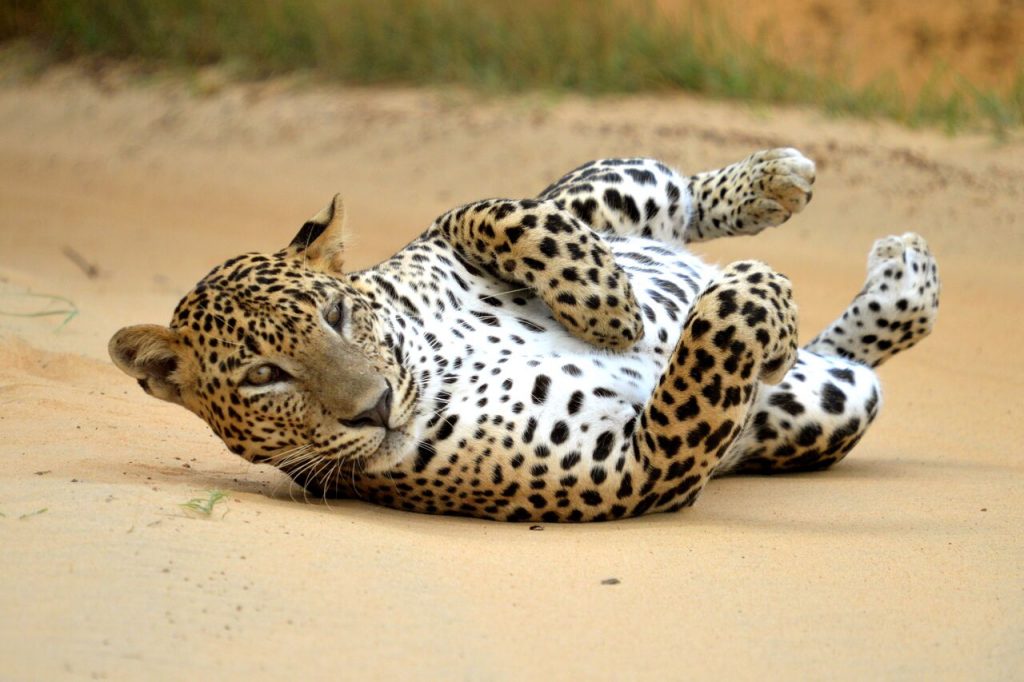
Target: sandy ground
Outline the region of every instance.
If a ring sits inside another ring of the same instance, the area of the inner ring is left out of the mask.
[[[98,86],[67,70],[30,82],[7,79],[0,88],[0,311],[30,313],[51,305],[27,293],[59,294],[75,301],[81,313],[59,330],[60,318],[0,316],[0,675],[10,680],[219,678],[225,675],[461,679],[765,679],[1018,679],[1024,676],[1024,479],[1022,414],[1024,309],[1019,265],[1024,255],[1024,155],[1022,146],[823,118],[813,112],[749,110],[680,97],[612,100],[496,99],[472,105],[465,94],[413,91],[296,89],[286,83],[226,87],[202,98],[180,82],[125,87],[115,77]],[[214,264],[241,251],[276,249],[338,189],[346,195],[355,236],[351,264],[363,267],[392,252],[452,205],[490,195],[532,195],[563,170],[598,155],[654,155],[688,171],[719,166],[761,147],[797,145],[820,163],[815,199],[804,214],[772,233],[699,247],[712,260],[760,257],[793,277],[806,339],[842,309],[860,285],[871,240],[910,229],[926,235],[940,260],[945,288],[936,335],[882,369],[887,401],[878,423],[846,462],[823,474],[715,480],[692,511],[606,524],[543,527],[410,515],[355,502],[307,502],[275,472],[235,459],[190,413],[149,398],[106,360],[106,339],[125,323],[167,322],[177,298]],[[216,488],[230,494],[208,519],[190,516],[179,505]]]

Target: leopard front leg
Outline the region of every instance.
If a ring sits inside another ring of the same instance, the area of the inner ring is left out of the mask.
[[[516,200],[487,200],[467,205],[444,214],[435,222],[435,226],[461,257],[514,286],[532,289],[547,303],[557,320],[573,335],[597,346],[618,350],[629,348],[644,336],[643,320],[628,277],[616,263],[611,249],[595,231],[552,201]]]
[[[639,468],[637,496],[631,514],[636,515],[652,511],[668,511],[691,505],[743,428],[760,383],[775,383],[781,379],[796,357],[796,312],[788,279],[761,263],[748,260],[728,266],[721,277],[704,290],[691,308],[680,338],[668,364],[639,418],[639,425],[631,437]]]
[[[590,162],[568,173],[541,193],[541,198],[554,201],[597,231],[646,237],[676,245],[731,235],[753,235],[768,227],[779,225],[804,208],[811,199],[815,173],[815,164],[793,148],[763,150],[725,168],[685,177],[663,163],[649,158],[607,159]]]
[[[766,228],[780,225],[805,207],[812,197],[812,188],[815,178],[815,164],[793,148],[779,148],[756,152],[745,159],[721,169],[697,174],[691,177],[689,186],[694,200],[694,212],[686,233],[687,241],[704,241],[724,236],[757,234]]]

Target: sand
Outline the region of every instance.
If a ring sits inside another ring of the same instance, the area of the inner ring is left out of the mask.
[[[39,312],[49,303],[26,293],[57,294],[73,300],[80,313],[60,329],[61,317],[0,318],[0,677],[13,680],[226,678],[643,679],[1009,679],[1024,676],[1024,480],[1022,415],[1024,310],[1019,264],[1024,256],[1024,155],[1021,144],[965,135],[954,138],[794,110],[751,109],[675,96],[603,100],[528,98],[473,101],[465,93],[391,89],[323,89],[286,82],[224,86],[210,73],[189,82],[128,83],[115,73],[91,81],[72,68],[28,80],[9,77],[0,88],[0,311]],[[228,453],[200,421],[180,408],[151,399],[106,360],[106,340],[122,324],[167,322],[177,298],[214,264],[241,251],[277,249],[338,190],[345,194],[353,235],[350,265],[364,267],[391,253],[452,205],[489,195],[532,195],[563,170],[600,155],[652,155],[691,171],[724,165],[760,147],[797,145],[820,164],[815,198],[804,214],[771,233],[699,246],[711,261],[759,257],[792,277],[807,339],[843,308],[862,282],[865,256],[874,238],[911,229],[928,237],[943,276],[942,310],[935,335],[881,370],[887,398],[879,421],[848,459],[824,474],[717,479],[687,512],[588,526],[524,525],[411,515],[352,501],[307,501],[274,470],[249,465]],[[187,513],[180,504],[218,488],[229,495],[208,518]]]

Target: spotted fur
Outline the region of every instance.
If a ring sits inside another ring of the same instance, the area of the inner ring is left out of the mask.
[[[872,368],[922,339],[932,328],[938,305],[938,271],[923,239],[912,234],[879,241],[870,256],[868,282],[845,313],[806,348],[797,350],[796,310],[788,280],[762,263],[743,260],[720,271],[689,254],[684,243],[733,234],[754,234],[802,209],[811,196],[814,165],[793,149],[762,151],[723,170],[684,177],[653,159],[617,159],[593,162],[573,171],[531,200],[486,200],[451,210],[396,255],[367,271],[343,272],[343,207],[337,198],[278,253],[241,255],[215,268],[180,302],[169,327],[145,325],[121,329],[110,342],[112,359],[154,396],[181,404],[204,419],[232,451],[251,461],[274,464],[315,495],[357,497],[401,509],[509,520],[593,522],[691,506],[710,477],[729,472],[769,473],[827,468],[855,446],[879,410],[881,389]]]

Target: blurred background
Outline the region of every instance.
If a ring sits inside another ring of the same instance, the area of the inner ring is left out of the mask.
[[[548,89],[595,93],[680,90],[761,103],[807,103],[834,113],[895,119],[910,125],[937,126],[949,131],[982,126],[1002,135],[1024,122],[1024,2],[1020,0],[727,0],[517,0],[256,0],[245,2],[203,0],[6,0],[0,7],[0,39],[11,49],[31,50],[36,66],[73,57],[131,59],[143,67],[219,68],[219,77],[260,78],[294,72],[347,83],[460,84],[497,91]],[[205,78],[203,88],[217,80]]]

